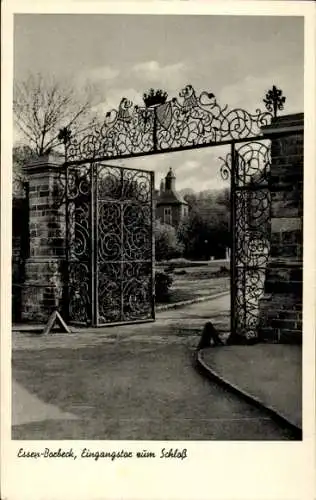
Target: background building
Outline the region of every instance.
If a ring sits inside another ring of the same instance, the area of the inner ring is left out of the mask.
[[[161,180],[160,189],[156,194],[156,217],[163,223],[177,227],[180,223],[188,214],[189,208],[188,204],[184,199],[182,195],[176,191],[175,180],[176,182],[176,177],[170,166],[169,171],[164,179]]]

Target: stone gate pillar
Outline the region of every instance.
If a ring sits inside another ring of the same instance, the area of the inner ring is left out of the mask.
[[[271,139],[271,173],[270,180],[271,202],[271,249],[266,271],[264,295],[259,304],[259,335],[263,340],[277,342],[301,342],[302,328],[302,280],[303,258],[303,142],[304,116],[303,113],[279,117],[273,120],[272,124],[264,129],[264,133]],[[280,133],[287,134],[280,137]]]
[[[24,172],[28,178],[29,186],[29,256],[25,264],[25,280],[22,291],[21,312],[22,321],[46,322],[52,311],[57,308],[63,314],[64,302],[65,240],[65,203],[61,203],[63,186],[61,169],[64,157],[50,154],[39,158],[24,166]]]

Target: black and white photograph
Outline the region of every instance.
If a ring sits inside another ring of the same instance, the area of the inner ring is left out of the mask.
[[[13,67],[12,234],[12,440],[203,441],[302,441],[302,381],[304,101],[304,16],[100,14],[14,14]],[[184,446],[164,446],[165,454],[184,454]]]

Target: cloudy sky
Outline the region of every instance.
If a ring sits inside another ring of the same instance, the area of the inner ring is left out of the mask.
[[[219,103],[255,111],[266,91],[274,84],[282,88],[287,99],[285,112],[303,112],[303,17],[274,17],[190,15],[140,15],[34,14],[15,15],[14,34],[14,77],[21,81],[31,73],[40,73],[45,76],[52,75],[63,82],[68,81],[80,87],[91,81],[98,91],[99,104],[98,111],[105,112],[117,106],[122,96],[139,102],[143,93],[151,87],[162,88],[174,97],[189,82],[199,92],[207,89],[215,94]],[[209,189],[221,186],[218,157],[226,154],[222,147],[194,151],[127,160],[126,166],[144,168],[156,171],[156,186],[171,165],[177,174],[177,188]]]

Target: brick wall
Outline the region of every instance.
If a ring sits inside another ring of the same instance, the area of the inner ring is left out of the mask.
[[[64,303],[65,249],[65,205],[57,203],[60,193],[60,175],[61,163],[60,159],[53,156],[47,156],[38,159],[25,167],[25,171],[28,177],[29,185],[29,224],[30,240],[29,257],[25,263],[25,276],[22,294],[21,316],[23,321],[46,322],[52,311],[56,309],[63,313]]]
[[[271,201],[271,245],[269,261],[266,269],[265,288],[265,294],[260,303],[260,316],[259,333],[262,340],[277,342],[301,342],[302,328],[302,281],[303,259],[303,120],[303,114],[283,116],[274,120],[270,127],[266,127],[264,131],[271,139],[271,174],[270,179]],[[287,135],[278,137],[279,132]]]

